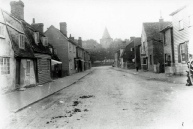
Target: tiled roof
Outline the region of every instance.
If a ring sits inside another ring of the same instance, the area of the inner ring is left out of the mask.
[[[160,37],[160,22],[150,22],[146,23],[143,23],[144,29],[145,33],[146,31],[147,40],[155,39],[159,39]],[[170,22],[162,22],[162,28],[164,28],[170,24],[172,23]]]
[[[49,48],[49,47],[43,45],[41,41],[41,39],[38,44],[36,44],[33,37],[33,33],[38,31],[34,30],[32,26],[26,22],[24,21],[22,21],[23,27],[24,27],[24,31],[30,43],[32,48],[35,53],[47,54],[51,54]],[[40,36],[40,38],[43,37],[45,37],[45,35],[39,32]]]
[[[26,39],[25,44],[25,49],[23,49],[19,48],[19,42],[18,38],[19,34],[23,34],[24,36],[24,33],[21,22],[16,18],[12,16],[8,13],[4,11],[1,11],[4,13],[2,13],[6,22],[8,32],[12,45],[12,49],[13,47],[15,57],[24,58],[35,58],[29,42]]]

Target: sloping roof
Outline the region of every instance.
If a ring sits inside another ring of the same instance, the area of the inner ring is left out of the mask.
[[[107,29],[108,28],[105,28],[102,38],[103,39],[107,39],[111,38],[109,33]]]
[[[38,31],[34,30],[32,26],[26,22],[24,21],[22,21],[23,27],[24,27],[24,31],[30,43],[32,48],[35,53],[47,54],[51,54],[48,46],[44,46],[42,42],[41,43],[41,39],[38,44],[36,44],[34,39],[33,34],[35,32],[39,32],[40,36],[40,38],[43,37],[45,37],[45,35]]]
[[[46,30],[46,32],[45,33],[49,31],[51,27],[55,29],[60,35],[63,35],[61,36],[70,42],[75,45],[79,48],[89,53],[89,52],[79,45],[77,44],[79,43],[77,43],[63,34],[61,31],[52,25]]]
[[[172,26],[174,25],[170,24],[169,25],[162,29],[160,32],[164,32],[169,29],[174,27]]]
[[[25,40],[25,49],[23,49],[19,48],[19,43],[18,38],[19,34],[23,34],[24,36],[24,33],[22,25],[20,21],[16,18],[8,13],[4,11],[1,11],[4,13],[2,13],[4,17],[4,21],[5,20],[8,32],[12,45],[12,47],[14,51],[14,55],[15,57],[24,58],[35,58],[29,42],[27,41],[29,40]]]
[[[143,23],[144,29],[145,33],[146,31],[147,40],[155,39],[159,39],[160,37],[160,22],[150,22],[146,23]],[[164,28],[170,24],[172,23],[170,22],[162,22],[161,25],[162,23],[162,28]]]
[[[172,16],[179,12],[188,6],[184,6],[180,8],[170,14],[170,16]]]

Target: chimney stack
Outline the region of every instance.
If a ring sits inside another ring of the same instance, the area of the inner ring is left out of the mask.
[[[32,24],[36,23],[35,22],[35,18],[33,18],[33,20]]]
[[[11,10],[11,14],[12,14],[17,18],[21,20],[24,20],[24,3],[20,0],[18,1],[12,1],[10,2]]]
[[[82,47],[82,40],[80,36],[78,40],[78,45]]]
[[[130,37],[130,41],[134,41],[135,37]]]
[[[42,23],[35,23],[35,18],[33,18],[33,23],[31,25],[35,30],[40,32],[43,33],[44,33],[44,24]]]
[[[61,33],[67,37],[67,26],[66,22],[60,22],[60,29]]]

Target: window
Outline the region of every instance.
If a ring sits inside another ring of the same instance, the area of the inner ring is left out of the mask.
[[[191,14],[188,18],[189,22],[189,27],[192,26],[193,22],[192,24],[193,20],[193,16]]]
[[[46,37],[42,37],[42,43],[44,46],[48,46],[48,38]]]
[[[29,76],[30,74],[30,60],[27,60],[26,65],[26,75]]]
[[[187,56],[187,52],[186,43],[183,43],[179,45],[179,57],[181,62],[184,63],[185,63],[187,59],[186,60]]]
[[[180,30],[184,29],[183,20],[180,20],[179,23],[179,30]]]
[[[39,32],[34,32],[34,40],[37,45],[39,42]]]
[[[18,40],[19,44],[19,48],[25,49],[25,36],[21,34],[19,34]]]
[[[4,38],[4,26],[0,25],[0,38]]]
[[[10,74],[10,58],[6,57],[0,57],[0,64],[1,70],[1,74]]]

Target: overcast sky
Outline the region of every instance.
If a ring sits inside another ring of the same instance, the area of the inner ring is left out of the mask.
[[[44,23],[44,31],[46,31],[49,26],[53,25],[57,28],[59,28],[59,22],[67,22],[67,31],[68,35],[72,34],[75,38],[82,37],[83,40],[90,39],[94,39],[99,41],[106,26],[110,34],[113,39],[118,38],[124,39],[128,39],[132,36],[139,37],[141,36],[142,26],[142,22],[155,22],[159,20],[160,16],[160,11],[165,21],[171,21],[171,16],[168,15],[180,7],[188,3],[193,0],[22,0],[25,6],[24,9],[24,18],[28,23],[32,24],[32,18],[35,18],[36,23]],[[10,13],[10,1],[14,0],[0,0],[0,4],[1,8]]]

